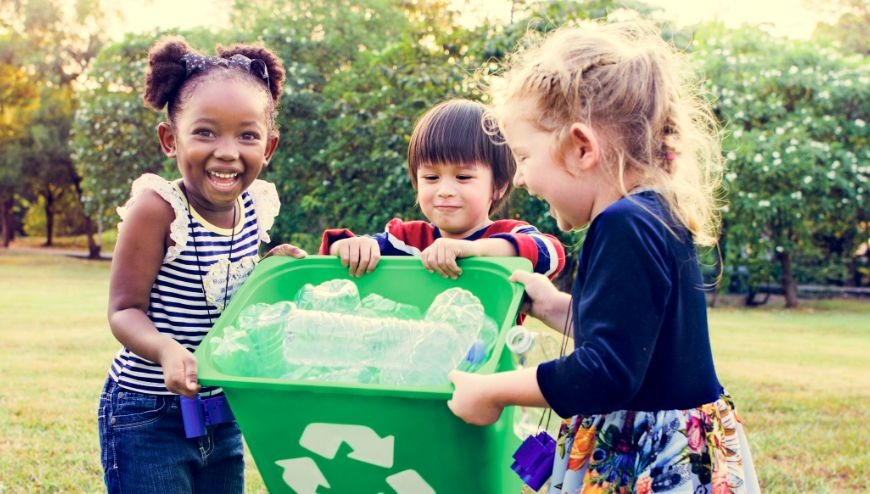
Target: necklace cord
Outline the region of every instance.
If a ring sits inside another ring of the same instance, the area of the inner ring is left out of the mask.
[[[182,184],[179,188],[184,196],[187,208],[188,226],[193,242],[194,253],[197,263],[197,271],[199,275],[200,283],[204,300],[209,318],[210,324],[214,324],[213,316],[209,307],[210,305],[207,297],[204,282],[204,278],[201,269],[201,263],[196,240],[196,233],[193,224],[192,210],[186,190]],[[223,309],[225,309],[227,304],[230,270],[232,263],[232,255],[237,217],[236,203],[234,200],[233,207],[233,216],[231,228],[230,242],[228,250],[228,256],[227,273],[225,281],[225,287],[223,303]]]

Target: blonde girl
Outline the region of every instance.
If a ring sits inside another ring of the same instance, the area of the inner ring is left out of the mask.
[[[490,375],[451,373],[455,393],[447,405],[468,424],[493,424],[508,405],[549,407],[566,419],[558,439],[550,493],[601,492],[758,492],[758,488],[743,431],[733,403],[717,379],[709,339],[704,289],[695,246],[715,244],[718,225],[714,195],[721,171],[715,129],[708,109],[696,95],[680,56],[650,27],[622,24],[564,28],[551,34],[541,44],[518,55],[495,96],[494,116],[518,162],[513,184],[548,202],[561,230],[588,228],[571,294],[560,292],[544,275],[516,272],[511,278],[523,284],[531,301],[530,313],[553,328],[572,327],[575,347],[568,355],[532,368]]]

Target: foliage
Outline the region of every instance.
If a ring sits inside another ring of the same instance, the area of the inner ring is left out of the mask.
[[[787,267],[770,261],[791,258],[797,280],[801,282],[849,283],[854,274],[847,271],[860,244],[867,241],[868,134],[867,122],[870,118],[870,86],[867,60],[845,55],[813,42],[789,42],[768,36],[752,27],[730,32],[711,26],[704,30],[693,56],[707,76],[707,87],[714,98],[715,111],[726,127],[724,149],[728,165],[725,186],[729,193],[725,221],[724,239],[726,263],[733,266],[749,264],[756,282],[781,276]]]
[[[132,181],[143,173],[150,172],[170,177],[178,175],[173,162],[164,158],[156,137],[156,126],[165,117],[143,105],[142,96],[148,49],[163,35],[176,34],[175,30],[138,35],[129,35],[122,41],[106,46],[96,57],[82,79],[78,95],[81,102],[73,123],[72,140],[73,157],[78,171],[82,178],[83,201],[87,213],[91,215],[105,228],[113,226],[118,219],[114,209],[128,198]],[[190,44],[206,53],[212,53],[215,42],[214,36],[206,31],[194,31],[183,34]]]
[[[42,196],[45,200],[47,221],[46,242],[51,245],[53,203],[66,192],[76,190],[72,187],[78,180],[69,159],[68,137],[75,99],[72,85],[106,38],[102,28],[105,10],[99,8],[101,0],[77,0],[73,3],[63,4],[57,0],[22,0],[0,4],[0,54],[3,64],[0,74],[4,81],[13,83],[3,93],[0,110],[2,117],[0,144],[3,150],[5,169],[0,180],[0,201],[4,215],[0,219],[8,241],[12,218],[8,213],[18,199]],[[7,132],[8,124],[16,125],[17,131]]]

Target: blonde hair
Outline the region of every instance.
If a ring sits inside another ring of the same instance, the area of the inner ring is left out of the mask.
[[[554,133],[559,149],[567,145],[571,123],[582,122],[601,134],[602,163],[613,164],[608,168],[621,194],[628,196],[624,178],[627,171],[638,177],[641,185],[656,189],[668,204],[671,215],[689,230],[699,246],[716,244],[720,220],[716,194],[721,183],[722,163],[716,120],[699,92],[700,86],[678,52],[664,42],[655,28],[647,24],[620,23],[606,25],[596,24],[557,29],[539,44],[516,54],[511,60],[500,90],[493,84],[494,117],[502,123],[512,104],[531,99],[533,112],[523,117],[541,130]]]

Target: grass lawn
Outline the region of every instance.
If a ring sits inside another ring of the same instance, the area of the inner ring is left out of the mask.
[[[744,420],[762,485],[765,493],[826,492],[867,492],[870,488],[870,410],[870,302],[817,302],[795,312],[771,307],[749,310],[728,308],[711,310],[711,327],[720,378],[735,398]],[[0,372],[4,382],[0,392],[0,492],[99,492],[102,488],[95,415],[100,389],[116,345],[105,320],[109,263],[59,256],[0,252]],[[263,485],[249,456],[247,477],[249,492],[264,492]]]

